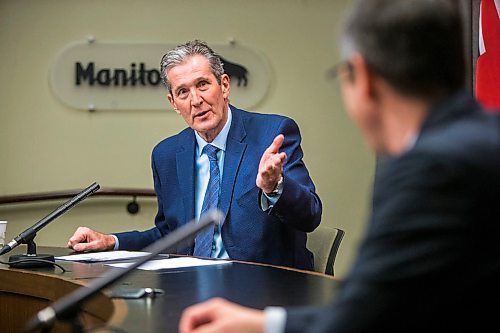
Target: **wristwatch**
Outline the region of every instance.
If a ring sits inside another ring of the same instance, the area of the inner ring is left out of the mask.
[[[270,193],[265,193],[268,194],[266,195],[271,197],[279,195],[282,191],[283,187],[283,183],[284,179],[283,176],[281,176],[277,183],[275,187]]]

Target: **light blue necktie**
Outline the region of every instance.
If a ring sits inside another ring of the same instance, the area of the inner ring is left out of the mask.
[[[217,154],[220,149],[212,145],[208,144],[202,149],[202,154],[206,154],[208,156],[210,164],[210,176],[204,199],[200,216],[201,216],[209,210],[211,209],[218,208],[220,185],[220,173],[217,158]],[[199,233],[195,240],[194,256],[211,257],[214,245],[213,243],[214,233],[214,228],[208,228],[200,233]]]

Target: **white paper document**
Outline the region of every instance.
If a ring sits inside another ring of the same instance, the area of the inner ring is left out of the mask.
[[[178,258],[173,258],[156,260],[152,260],[138,267],[139,269],[146,270],[156,270],[177,268],[203,266],[218,265],[231,263],[230,261],[220,260],[208,260],[196,258],[188,257],[180,257]],[[117,263],[113,264],[106,264],[110,266],[124,268],[128,267],[132,263]]]
[[[89,262],[98,262],[119,260],[130,259],[141,257],[149,254],[148,252],[128,251],[108,251],[104,252],[93,252],[57,257],[54,259],[70,261]]]

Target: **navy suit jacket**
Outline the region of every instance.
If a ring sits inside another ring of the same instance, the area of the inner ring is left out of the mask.
[[[337,333],[356,332],[500,332],[497,306],[500,298],[500,116],[491,114],[485,114],[467,93],[461,93],[438,104],[430,113],[413,148],[404,154],[389,161],[376,181],[371,222],[354,266],[332,303],[326,306],[288,309],[286,332],[333,332]]]
[[[301,138],[298,126],[292,119],[282,116],[251,113],[231,107],[233,117],[227,140],[221,189],[220,208],[226,217],[222,227],[222,241],[230,259],[282,265],[304,269],[313,269],[313,255],[306,247],[306,233],[314,230],[320,223],[322,209],[321,202],[315,191],[314,185],[302,160],[303,154],[300,144]],[[155,219],[155,227],[143,232],[135,231],[115,234],[119,238],[120,249],[139,250],[193,219],[195,215],[195,160],[196,142],[194,132],[190,127],[177,134],[164,140],[155,147],[152,154],[152,167],[155,191],[158,199],[158,212]],[[281,150],[287,153],[287,158],[284,168],[283,192],[278,201],[270,211],[264,212],[260,207],[261,192],[255,183],[261,156],[276,136],[281,133],[286,137]],[[178,248],[176,252],[182,254],[192,254],[193,246]]]

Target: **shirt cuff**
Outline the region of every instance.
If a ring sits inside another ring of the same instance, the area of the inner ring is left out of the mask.
[[[266,307],[264,311],[265,317],[265,322],[264,333],[285,333],[286,323],[286,310],[281,307]]]
[[[119,241],[116,235],[112,234],[111,235],[115,240],[115,244],[113,250],[118,250],[119,248]]]
[[[263,211],[267,211],[272,208],[273,208],[275,204],[276,204],[280,197],[283,192],[283,187],[279,188],[278,189],[277,194],[274,194],[271,196],[267,194],[263,191],[262,192],[260,200],[261,208]]]

